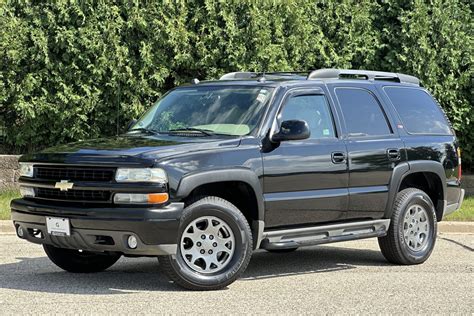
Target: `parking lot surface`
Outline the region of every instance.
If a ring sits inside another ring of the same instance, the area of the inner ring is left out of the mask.
[[[28,243],[12,235],[0,235],[0,314],[46,313],[117,314],[149,314],[153,313],[206,314],[273,313],[284,314],[307,313],[313,314],[330,313],[403,313],[474,314],[474,234],[440,234],[434,251],[430,259],[424,264],[416,266],[398,266],[387,263],[379,251],[376,239],[361,240],[306,248],[287,254],[272,254],[261,251],[255,252],[245,275],[225,290],[210,292],[195,292],[183,290],[168,281],[159,271],[157,260],[153,258],[123,259],[107,271],[96,274],[72,274],[64,272],[55,266],[46,258],[41,246]]]

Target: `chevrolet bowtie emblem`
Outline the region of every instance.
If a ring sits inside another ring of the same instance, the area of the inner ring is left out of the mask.
[[[69,182],[68,180],[61,180],[60,182],[56,182],[55,184],[55,188],[60,189],[60,191],[69,191],[67,190],[72,189],[74,184]]]

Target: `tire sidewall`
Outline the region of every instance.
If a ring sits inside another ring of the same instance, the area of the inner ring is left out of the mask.
[[[397,224],[397,236],[401,250],[401,252],[408,261],[412,263],[423,263],[431,254],[435,245],[437,233],[437,223],[435,209],[428,195],[421,191],[414,192],[408,196],[406,200],[402,205]],[[417,251],[411,250],[405,241],[403,227],[404,219],[411,206],[416,204],[422,206],[426,211],[430,229],[428,236],[428,242],[423,249]]]
[[[239,273],[246,258],[251,250],[251,237],[245,222],[246,220],[239,212],[230,210],[227,206],[214,203],[200,203],[202,200],[191,205],[185,210],[180,224],[177,243],[178,243],[177,254],[172,256],[171,264],[180,277],[193,284],[201,286],[214,286],[217,284],[225,283],[232,279],[235,275]],[[181,254],[181,237],[186,227],[194,220],[204,216],[214,216],[225,221],[232,231],[235,239],[234,253],[230,261],[224,269],[215,273],[203,274],[191,269],[184,260]]]

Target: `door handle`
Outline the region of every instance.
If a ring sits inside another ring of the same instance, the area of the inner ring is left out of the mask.
[[[346,156],[344,152],[334,152],[332,153],[331,154],[331,159],[334,164],[340,164],[345,162],[346,160]]]
[[[401,157],[399,149],[387,149],[387,155],[390,161],[391,160],[400,160]]]

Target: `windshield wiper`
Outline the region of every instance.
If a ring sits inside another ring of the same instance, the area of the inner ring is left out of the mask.
[[[144,128],[138,128],[130,130],[126,133],[135,132],[133,131],[144,132],[150,134],[156,134],[159,132],[157,131],[152,129]]]
[[[169,130],[168,133],[187,132],[185,131],[199,132],[207,136],[211,136],[215,134],[212,130],[196,128],[192,127],[185,127],[183,128],[178,128]]]

